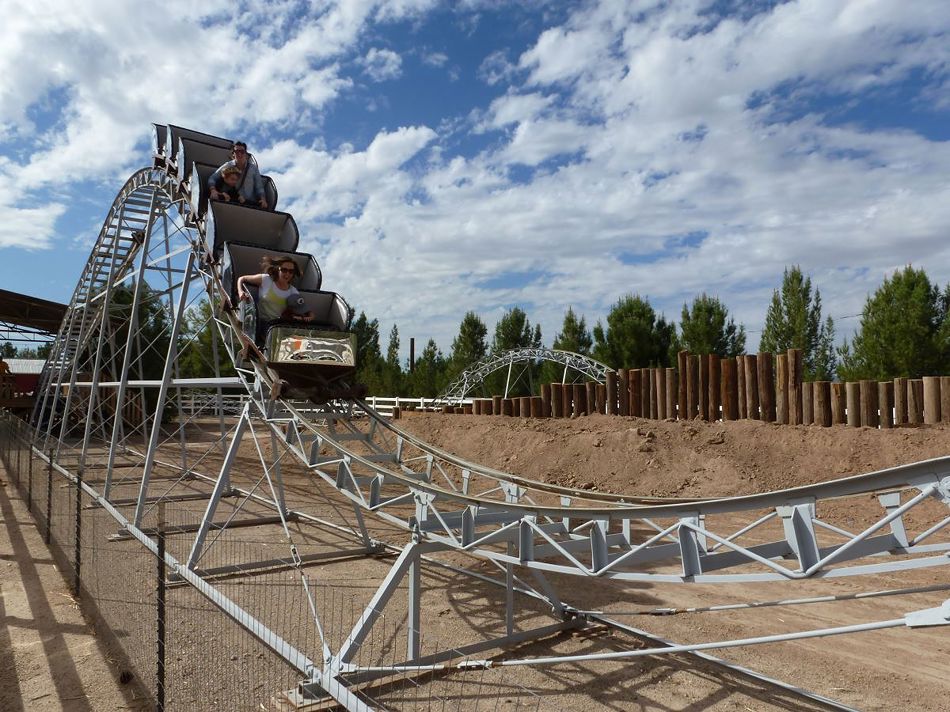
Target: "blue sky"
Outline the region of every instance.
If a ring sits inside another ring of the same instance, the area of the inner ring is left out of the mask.
[[[301,227],[304,245],[323,265],[327,285],[379,320],[384,334],[395,321],[404,337],[435,338],[446,351],[465,311],[477,310],[490,326],[510,305],[522,305],[550,343],[569,304],[595,322],[624,293],[640,293],[674,319],[683,303],[702,291],[720,296],[749,330],[754,349],[768,299],[787,264],[800,264],[813,278],[832,317],[855,315],[883,277],[908,262],[923,267],[940,283],[950,279],[950,4],[940,0],[802,0],[798,2],[678,1],[601,2],[378,0],[254,3],[169,1],[164,12],[117,0],[14,2],[0,31],[0,174],[7,189],[0,197],[2,287],[67,302],[112,198],[132,171],[149,161],[150,121],[169,122],[248,141]],[[840,319],[839,335],[848,335],[856,319]]]

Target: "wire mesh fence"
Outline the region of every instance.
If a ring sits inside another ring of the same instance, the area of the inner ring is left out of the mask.
[[[262,628],[322,666],[325,650],[338,651],[359,621],[380,578],[369,573],[331,576],[306,571],[298,561],[317,563],[349,554],[334,535],[318,536],[293,523],[288,528],[242,528],[242,518],[274,514],[254,501],[231,502],[208,532],[204,548],[196,558],[194,570],[221,598],[213,601],[160,555],[166,554],[175,562],[186,562],[207,502],[199,498],[160,498],[146,508],[137,528],[130,525],[137,485],[132,478],[115,486],[107,508],[100,497],[106,464],[100,453],[91,454],[79,470],[79,448],[61,442],[58,455],[35,448],[31,426],[0,410],[0,464],[32,514],[65,579],[118,666],[122,683],[133,685],[160,710],[290,710],[309,701],[297,692],[306,675],[252,632]],[[465,669],[466,656],[437,638],[416,634],[420,660],[439,660],[430,670],[406,664],[409,634],[405,611],[379,613],[375,626],[356,649],[342,679],[370,709],[417,710],[453,710],[540,709],[540,698],[518,682],[517,677],[487,668]],[[223,611],[222,599],[246,614],[241,621],[233,610]],[[293,534],[294,554],[290,553],[288,532]]]

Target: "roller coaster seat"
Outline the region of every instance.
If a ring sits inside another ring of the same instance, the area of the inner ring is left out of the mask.
[[[209,177],[220,167],[207,164],[194,163],[192,167],[190,182],[191,190],[191,208],[193,213],[199,217],[203,217],[206,213],[209,205],[210,193],[208,186]],[[269,211],[275,211],[278,199],[278,193],[273,180],[268,176],[262,176],[267,203]],[[257,206],[240,206],[257,209]]]
[[[322,284],[322,271],[312,255],[305,253],[299,253],[261,247],[255,244],[229,242],[224,245],[221,268],[222,281],[233,304],[236,304],[239,296],[237,292],[237,280],[244,275],[261,274],[261,261],[266,257],[294,260],[302,274],[294,282],[294,286],[301,291],[319,291]]]
[[[277,211],[273,212],[221,201],[213,201],[209,205],[205,222],[206,242],[212,246],[215,256],[219,258],[226,243],[237,242],[285,252],[294,252],[298,246],[299,236],[297,225],[290,214]]]

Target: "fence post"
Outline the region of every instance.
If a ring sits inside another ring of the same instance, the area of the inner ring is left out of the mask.
[[[757,358],[759,398],[761,421],[772,422],[776,421],[775,388],[773,358],[772,353],[759,353]]]
[[[619,371],[619,416],[630,416],[630,389],[629,370],[622,367]]]
[[[746,354],[744,358],[746,402],[747,418],[755,420],[760,420],[759,405],[758,378],[757,359],[755,354]]]
[[[737,362],[735,358],[731,358],[721,362],[721,391],[722,415],[724,421],[732,421],[738,418]]]
[[[616,371],[608,371],[606,375],[606,413],[609,415],[616,415],[618,411],[618,390],[617,375]]]
[[[573,413],[576,418],[587,414],[586,403],[586,388],[584,384],[574,384],[573,389],[573,398],[574,404]]]
[[[541,417],[550,417],[552,413],[551,403],[552,401],[552,384],[548,383],[541,384]],[[482,414],[485,414],[485,410],[483,407]]]
[[[157,636],[156,694],[156,709],[160,712],[164,712],[165,706],[165,660],[166,626],[165,616],[166,612],[166,590],[164,566],[166,545],[165,538],[165,503],[160,501],[158,505],[157,544],[157,565],[156,594],[157,624],[156,628]]]
[[[878,395],[875,381],[866,380],[860,381],[861,401],[861,426],[866,427],[878,428]]]
[[[880,411],[880,427],[883,429],[888,429],[893,427],[893,381],[878,382],[878,399]]]
[[[832,420],[832,424],[842,424],[846,423],[846,388],[844,383],[840,382],[833,382],[831,386],[832,402],[831,400]]]
[[[950,376],[942,376],[940,379],[940,400],[941,404],[940,408],[941,422],[950,422]]]
[[[941,414],[941,385],[939,377],[925,376],[922,383],[923,390],[924,422],[928,424],[935,424],[940,422]]]
[[[813,384],[814,392],[813,396],[814,400],[814,423],[822,427],[830,427],[832,424],[831,383],[827,381],[818,381]]]
[[[32,505],[32,496],[33,474],[33,465],[34,459],[32,441],[30,444],[30,455],[28,463],[28,484],[27,491],[28,511],[31,515],[33,514]]]
[[[52,484],[53,470],[53,450],[51,447],[48,453],[48,471],[47,494],[45,542],[49,546],[51,542],[51,525],[52,503],[52,496],[53,488]]]
[[[592,381],[588,381],[585,385],[586,387],[586,396],[587,414],[589,415],[597,412],[596,395],[597,391],[596,387],[596,383]]]
[[[721,360],[718,354],[710,354],[708,357],[708,393],[707,397],[708,413],[708,421],[715,422],[720,419],[721,391]]]
[[[779,424],[789,424],[788,378],[788,358],[787,353],[781,353],[774,356],[775,396],[775,421]]]
[[[677,373],[675,368],[666,368],[666,391],[665,396],[667,416],[669,418],[675,420],[677,416],[676,412],[677,402]]]
[[[918,425],[923,422],[923,383],[921,379],[910,379],[908,382],[908,395],[907,399],[908,411],[908,423]]]
[[[664,420],[668,417],[666,405],[666,369],[659,365],[654,371],[654,376],[656,396],[657,412],[657,419]]]
[[[650,417],[650,369],[639,369],[639,382],[640,400],[641,416],[645,418]],[[632,378],[630,383],[633,383]],[[633,414],[631,410],[631,415]]]
[[[801,349],[788,349],[788,395],[789,423],[793,425],[800,425],[803,421],[802,389],[803,369]]]
[[[599,414],[607,414],[607,392],[606,385],[598,383],[595,388],[596,392],[596,409]]]
[[[550,387],[551,389],[551,413],[552,417],[557,418],[563,417],[563,397],[562,393],[564,385],[560,383],[552,383]],[[496,411],[496,415],[501,414]]]
[[[908,424],[908,379],[903,377],[898,377],[893,380],[895,416],[894,419],[894,424],[898,426]]]
[[[641,371],[642,377],[645,381],[648,397],[644,404],[644,416],[653,419],[658,419],[658,405],[656,395],[656,387],[655,368],[646,368]],[[649,408],[645,407],[648,402]]]
[[[688,355],[688,351],[682,350],[677,353],[678,386],[677,395],[678,406],[677,411],[678,419],[688,419],[687,413],[688,405],[687,387]]]
[[[686,413],[684,419],[691,420],[697,415],[699,399],[699,388],[700,370],[699,363],[700,357],[696,355],[687,355],[687,402]]]
[[[79,599],[81,591],[81,553],[82,531],[82,497],[83,467],[77,468],[76,489],[76,516],[74,560],[75,560],[74,573],[74,596]]]
[[[849,382],[844,386],[847,392],[848,412],[848,424],[853,428],[857,428],[861,427],[861,384],[856,382]]]
[[[812,382],[804,382],[802,385],[802,425],[812,425],[814,422],[814,391]]]
[[[699,372],[698,401],[697,405],[700,419],[705,421],[709,419],[709,362],[708,355],[702,355],[697,357],[699,360]]]
[[[746,397],[745,362],[745,358],[743,354],[736,357],[737,373],[737,393],[738,419],[744,419],[748,416]]]

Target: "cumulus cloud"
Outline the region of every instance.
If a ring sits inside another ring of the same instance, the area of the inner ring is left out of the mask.
[[[365,74],[374,82],[382,82],[398,78],[402,71],[402,60],[399,54],[391,50],[383,48],[370,48],[363,58],[362,62]]]

